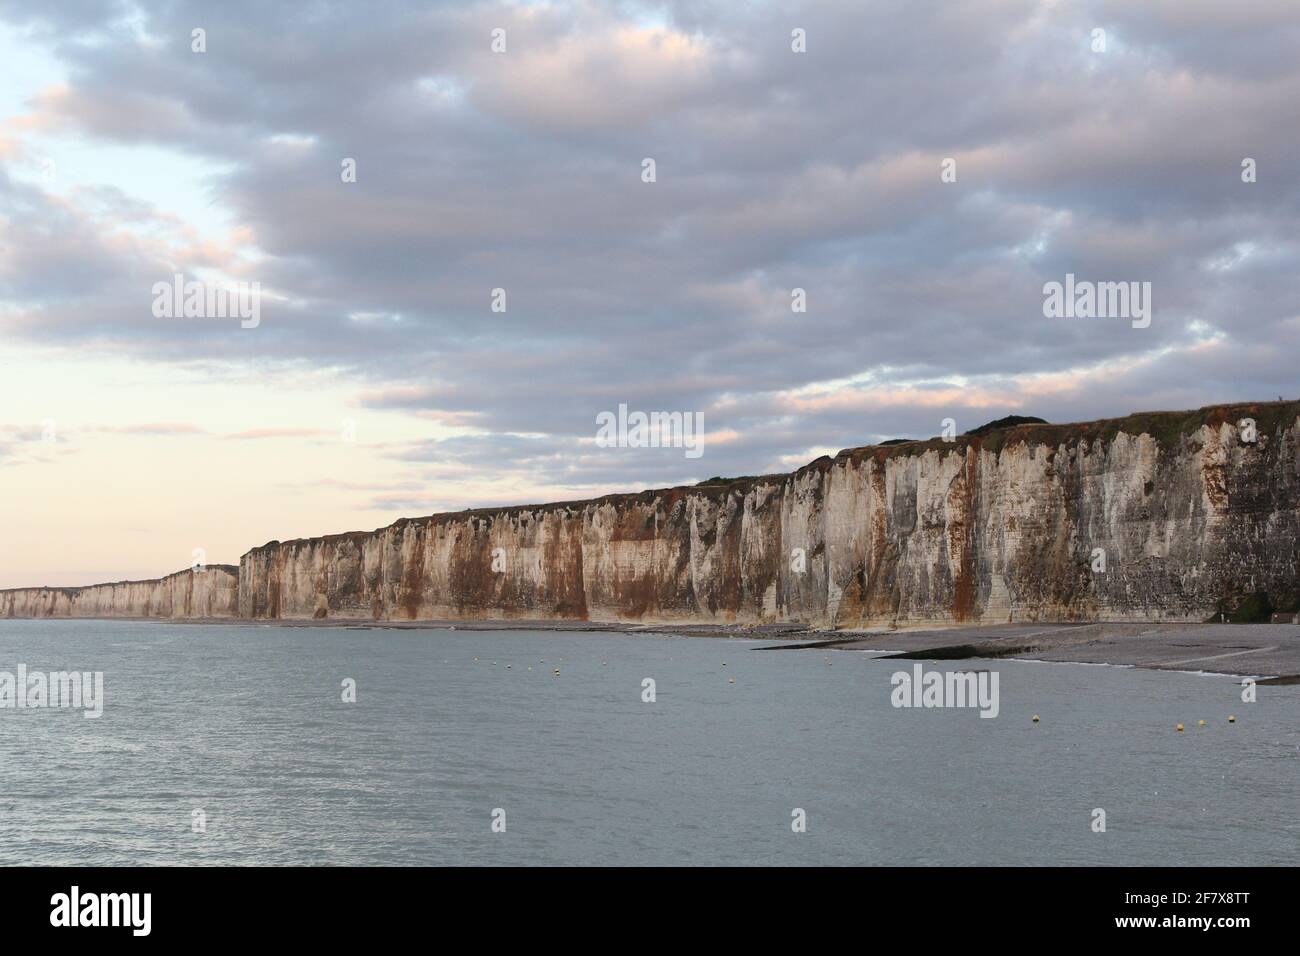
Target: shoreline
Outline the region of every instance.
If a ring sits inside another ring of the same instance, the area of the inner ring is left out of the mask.
[[[190,618],[62,617],[54,618],[6,618],[2,620],[129,621],[138,623],[363,630],[534,631],[561,633],[611,633],[635,636],[666,635],[782,642],[753,650],[854,650],[875,652],[890,660],[1013,660],[1122,666],[1190,673],[1213,673],[1236,677],[1261,677],[1271,685],[1300,685],[1300,626],[1292,624],[1217,624],[1126,622],[930,626],[904,629],[830,630],[791,624],[742,625],[606,622],[545,620],[435,620],[411,621]]]

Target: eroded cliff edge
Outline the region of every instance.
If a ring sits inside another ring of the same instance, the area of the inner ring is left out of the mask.
[[[797,472],[564,503],[474,511],[403,520],[374,532],[270,543],[242,556],[239,577],[239,612],[253,618],[359,618],[396,620],[488,618],[724,623],[788,622],[825,627],[971,622],[1107,620],[1202,621],[1247,594],[1265,591],[1276,606],[1294,605],[1300,590],[1300,402],[1221,406],[1072,425],[1024,425],[983,435],[858,448],[814,461]],[[1094,572],[1094,548],[1105,551],[1105,573]],[[1256,441],[1238,429],[1246,417],[1255,421]]]
[[[716,624],[788,623],[819,627],[1083,620],[1202,621],[1249,595],[1266,594],[1275,607],[1294,607],[1300,595],[1300,402],[1222,405],[1072,425],[1022,425],[985,434],[850,449],[789,474],[737,479],[573,502],[483,510],[405,519],[375,531],[269,543],[241,557],[235,598],[179,599],[168,579],[77,589],[34,589],[0,592],[0,614],[41,617],[64,602],[31,593],[95,592],[66,599],[75,616],[139,616],[397,620],[493,619]],[[1255,441],[1239,425],[1244,418],[1255,421]],[[1105,571],[1094,570],[1096,548],[1105,553]]]
[[[0,590],[0,617],[141,618],[232,618],[238,616],[238,567],[231,565],[209,565],[200,571],[188,569],[157,579],[117,582],[78,587],[47,587]]]

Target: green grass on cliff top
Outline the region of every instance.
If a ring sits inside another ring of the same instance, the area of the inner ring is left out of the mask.
[[[1064,424],[1020,424],[976,434],[987,426],[958,436],[953,443],[934,438],[899,444],[867,446],[842,450],[836,457],[892,457],[899,454],[914,454],[930,448],[964,448],[972,443],[992,453],[1019,443],[1045,444],[1051,446],[1096,440],[1109,441],[1121,433],[1137,436],[1150,435],[1163,448],[1171,449],[1206,424],[1215,427],[1225,422],[1235,423],[1243,417],[1255,418],[1259,435],[1273,435],[1281,428],[1292,426],[1300,414],[1300,401],[1280,401],[1207,406],[1196,410],[1143,412],[1119,418]]]

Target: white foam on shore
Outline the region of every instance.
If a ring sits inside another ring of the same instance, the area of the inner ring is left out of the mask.
[[[1268,678],[1255,675],[1248,675],[1202,670],[1196,670],[1147,666],[1128,663],[1095,662],[1073,661],[1059,661],[1025,658],[999,658],[1003,660],[1010,660],[1023,663],[1031,663],[1122,668],[1197,676],[1260,680]]]
[[[1139,668],[1139,665],[1127,663],[1096,662],[1084,661],[1058,661],[1029,658],[1019,658],[1010,657],[999,659],[1027,663],[1069,665],[1126,668]]]
[[[1129,663],[1096,662],[1088,661],[1060,661],[1029,658],[1005,657],[981,657],[975,655],[961,660],[1008,661],[1019,663],[1104,667],[1126,669],[1134,669],[1195,676],[1259,680],[1268,679],[1269,675],[1262,676],[1198,670],[1157,667],[1151,667]],[[854,648],[850,651],[881,655],[897,654],[897,649],[887,650],[864,648]],[[826,650],[837,650],[835,647]]]

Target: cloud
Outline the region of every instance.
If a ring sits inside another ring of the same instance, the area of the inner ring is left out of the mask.
[[[476,481],[486,496],[665,483],[780,469],[798,457],[887,437],[936,434],[943,416],[974,425],[1010,412],[1065,419],[1295,393],[1300,158],[1291,137],[1300,117],[1299,25],[1288,3],[968,1],[924,15],[904,3],[814,2],[793,12],[778,4],[514,5],[475,3],[428,8],[322,6],[308,13],[261,3],[143,5],[137,18],[124,7],[0,2],[0,17],[32,27],[67,78],[33,98],[25,124],[0,127],[6,156],[56,133],[106,145],[163,149],[219,169],[210,188],[230,227],[215,236],[110,183],[65,197],[0,173],[0,329],[19,342],[108,350],[162,366],[276,375],[284,368],[324,369],[355,389],[359,407],[467,434],[388,450],[398,468],[427,468],[430,481]],[[153,318],[149,288],[175,271],[261,282],[262,325]],[[701,411],[714,440],[698,463],[653,449],[592,449],[596,415],[622,403],[639,410]],[[1122,321],[1045,319],[1041,286],[1065,276],[1152,282],[1156,320],[1141,331]],[[399,487],[374,499],[401,508],[445,499]],[[310,438],[319,430],[289,426],[240,432],[230,438]],[[192,26],[208,29],[208,53],[189,53]],[[1109,32],[1106,53],[1093,53],[1089,35],[1099,23]],[[791,27],[807,29],[808,53],[790,51]],[[490,51],[490,30],[507,30],[507,53]],[[1241,182],[1242,158],[1258,161],[1258,182]],[[940,162],[956,159],[957,182],[940,182]],[[342,159],[356,159],[357,182],[340,181]],[[806,290],[808,312],[791,312],[793,288]],[[657,182],[641,182],[643,158],[656,159]],[[490,310],[495,288],[507,291],[506,312]]]
[[[250,429],[225,435],[222,437],[233,440],[254,440],[296,438],[316,438],[328,436],[337,436],[338,433],[323,429],[282,427],[284,428],[264,428]]]
[[[79,431],[120,435],[132,435],[156,437],[170,437],[208,434],[207,430],[194,424],[179,422],[154,422],[123,425],[98,425],[82,426]]]

